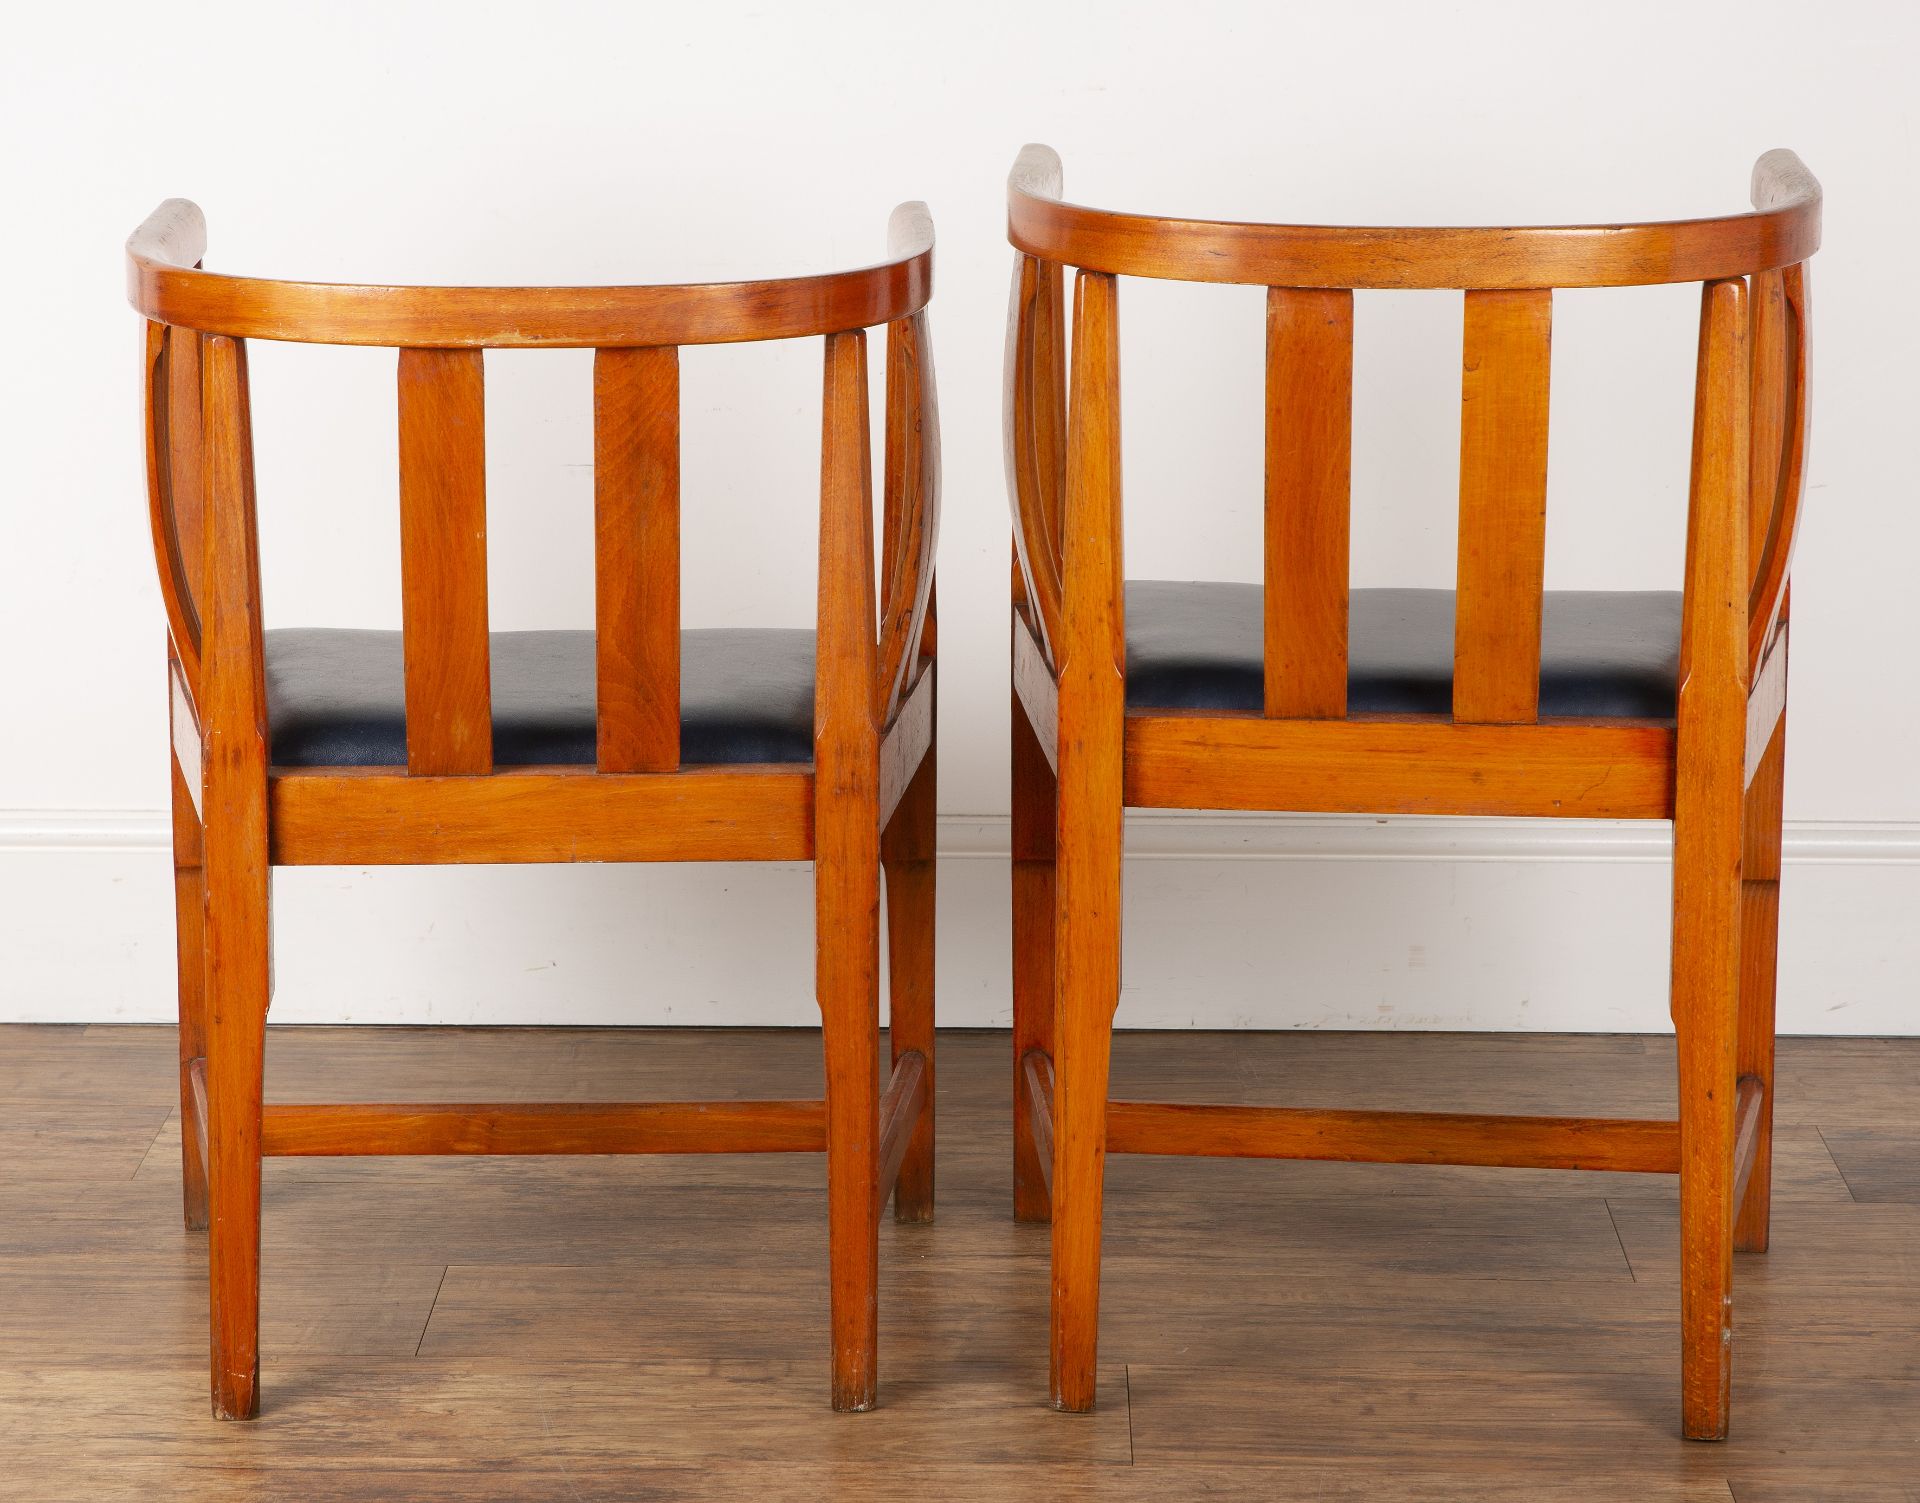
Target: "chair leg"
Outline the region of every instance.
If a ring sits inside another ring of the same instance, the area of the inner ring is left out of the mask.
[[[935,1215],[935,865],[937,785],[935,750],[931,745],[895,811],[882,842],[888,912],[890,1055],[894,1063],[906,1052],[919,1050],[925,1061],[925,1102],[893,1187],[894,1216],[900,1222],[931,1222]]]
[[[841,1411],[870,1410],[876,1401],[878,1231],[874,1192],[878,1147],[878,1079],[879,843],[877,827],[861,839],[842,838],[838,857],[816,861],[816,991],[823,1018],[826,1087],[833,1409]]]
[[[265,1025],[270,993],[270,891],[265,839],[264,784],[258,788],[258,808],[225,809],[210,782],[203,839],[206,1066],[210,1231],[209,1244],[213,1409],[218,1418],[248,1419],[257,1412],[259,1279],[261,1208],[261,1132]]]
[[[1742,901],[1741,968],[1737,1075],[1757,1079],[1763,1088],[1754,1156],[1742,1203],[1736,1209],[1735,1250],[1764,1253],[1769,1246],[1773,1124],[1776,991],[1785,724],[1783,715],[1746,795]]]
[[[1068,745],[1064,732],[1057,794],[1055,956],[1057,987],[1054,1058],[1050,1379],[1053,1407],[1076,1412],[1090,1410],[1095,1402],[1103,1188],[1112,1027],[1120,991],[1121,807],[1118,736]]]
[[[1672,988],[1679,1066],[1682,1370],[1683,1432],[1688,1439],[1724,1440],[1729,1428],[1734,1153],[1741,890],[1739,761],[1719,770],[1721,781],[1731,777],[1733,792],[1717,786],[1692,797],[1683,785],[1674,821]]]
[[[182,1140],[183,1221],[188,1230],[204,1230],[208,1225],[208,1180],[196,1124],[200,1113],[190,1073],[194,1061],[204,1059],[207,1053],[203,940],[204,890],[202,879],[201,829],[197,812],[177,759],[171,759],[171,773],[177,963],[178,1037]]]
[[[1012,923],[1014,1215],[1018,1222],[1046,1222],[1052,1217],[1047,1185],[1032,1134],[1031,1110],[1024,1074],[1024,1058],[1034,1049],[1051,1056],[1054,1049],[1055,778],[1017,693],[1012,704]]]

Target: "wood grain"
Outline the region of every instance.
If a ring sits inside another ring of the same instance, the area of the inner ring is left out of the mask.
[[[1616,722],[1465,725],[1419,717],[1359,717],[1337,722],[1273,721],[1256,715],[1156,712],[1125,717],[1127,805],[1219,809],[1284,807],[1299,812],[1443,813],[1546,817],[1663,818],[1671,814],[1673,793],[1673,730],[1660,723]]]
[[[628,860],[806,860],[814,856],[813,776],[789,765],[741,765],[683,770],[671,775],[608,775],[580,767],[518,768],[482,779],[416,777],[390,769],[282,770],[271,779],[272,852],[275,865],[545,862]]]
[[[1050,1202],[1055,1143],[1053,1108],[1055,1082],[1050,1055],[1035,1047],[1020,1057],[1016,1090],[1025,1107],[1021,1126],[1027,1134],[1039,1181],[1044,1214],[1020,1219],[1049,1221],[1051,1214]],[[1109,1105],[1109,1127],[1112,1120]]]
[[[1750,535],[1761,533],[1759,548],[1749,561],[1753,581],[1748,604],[1750,662],[1757,663],[1770,644],[1776,623],[1785,618],[1789,594],[1788,583],[1805,484],[1805,465],[1810,415],[1810,295],[1808,270],[1803,264],[1786,267],[1781,276],[1784,350],[1778,459],[1768,449],[1759,455],[1763,475],[1775,479],[1772,495],[1755,492],[1750,478]],[[1763,437],[1770,442],[1775,427],[1770,415]],[[1768,512],[1763,534],[1760,529],[1759,512],[1763,508]],[[1762,381],[1760,395],[1771,398],[1770,384]]]
[[[1264,687],[1265,713],[1271,717],[1340,718],[1346,714],[1352,391],[1353,297],[1350,291],[1271,288],[1267,305]]]
[[[262,1150],[268,1156],[745,1153],[821,1151],[826,1146],[824,1105],[817,1101],[708,1102],[400,1104],[396,1103],[277,1105],[265,1108]]]
[[[600,772],[669,772],[680,766],[680,391],[678,350],[670,348],[596,350],[594,368],[596,763]]]
[[[1015,263],[1007,338],[1003,403],[1003,428],[1008,490],[1014,521],[1016,607],[1027,616],[1047,661],[1052,662],[1063,636],[1062,571],[1066,406],[1061,266],[1021,256]]]
[[[1679,1041],[1682,1231],[1682,1400],[1684,1433],[1691,1439],[1724,1439],[1729,1425],[1736,1043],[1740,962],[1741,847],[1747,691],[1746,505],[1749,455],[1746,286],[1738,280],[1709,283],[1703,290],[1676,752],[1671,1004]]]
[[[927,1059],[918,1050],[906,1049],[895,1054],[887,1087],[880,1099],[877,1168],[874,1184],[874,1213],[877,1219],[895,1190],[896,1182],[927,1102]],[[909,1216],[900,1219],[931,1219]]]
[[[173,331],[158,322],[146,324],[144,375],[146,457],[150,527],[172,651],[189,683],[198,683],[201,646],[201,598],[204,592],[204,520],[200,483],[199,423],[200,419],[199,340],[194,331]]]
[[[203,488],[206,499],[208,604],[203,644],[204,822],[202,841],[204,996],[206,1027],[212,1397],[214,1413],[221,1418],[250,1418],[258,1404],[258,1327],[260,1244],[260,1144],[265,1018],[272,989],[267,786],[267,723],[247,363],[244,344],[218,336],[205,342]]]
[[[890,823],[933,753],[936,740],[936,675],[927,664],[896,712],[892,723],[882,737],[880,750],[879,815],[883,825]]]
[[[1047,765],[1049,781],[1054,776],[1058,761],[1059,688],[1041,645],[1025,619],[1016,612],[1012,624],[1012,682],[1016,706]]]
[[[482,356],[474,351],[402,349],[399,356],[399,432],[402,595],[408,771],[416,775],[484,774],[493,770],[486,539],[485,434]]]
[[[205,988],[203,845],[199,808],[201,793],[200,731],[184,701],[175,661],[168,659],[174,741],[177,747],[184,739],[191,750],[191,760],[184,765],[177,751],[170,761],[170,769],[178,1014],[180,1108],[184,1116],[195,1109],[193,1074],[197,1064],[203,1070],[208,1045]],[[184,1225],[190,1230],[204,1229],[208,1223],[208,1186],[205,1147],[183,1138],[181,1157]]]
[[[1776,1043],[1776,1001],[1786,728],[1783,713],[1769,726],[1755,773],[1747,781],[1743,809],[1739,1003],[1735,1069],[1741,1081],[1755,1080],[1761,1088],[1750,1174],[1735,1196],[1735,1251],[1766,1252],[1769,1246],[1773,1171]],[[1786,640],[1782,638],[1774,650],[1779,659],[1780,707],[1784,712]],[[1747,757],[1753,759],[1755,734],[1749,717]]]
[[[824,370],[815,710],[815,815],[816,996],[822,1012],[825,1038],[834,1409],[865,1410],[876,1402],[877,1289],[878,1057],[880,829],[880,735],[875,711],[876,611],[865,333],[856,332],[828,337]]]
[[[1013,1194],[1015,1220],[1026,1222],[1047,1221],[1052,1213],[1047,1185],[1052,1171],[1051,1129],[1044,1144],[1038,1140],[1027,1082],[1027,1058],[1033,1052],[1051,1057],[1055,1024],[1055,907],[1056,795],[1054,739],[1057,733],[1056,689],[1025,622],[1016,614],[1012,621],[1014,690],[1011,706],[1011,923]],[[1047,710],[1039,720],[1023,689],[1023,675],[1034,685],[1045,684]]]
[[[1726,278],[1805,260],[1820,244],[1821,189],[1793,152],[1767,152],[1754,167],[1755,213],[1685,221],[1542,227],[1365,227],[1253,224],[1116,213],[1060,201],[1060,159],[1045,145],[1023,149],[1008,180],[1008,237],[1015,248],[1029,256],[1108,274],[1268,286],[1404,289],[1526,289],[1641,285]]]
[[[203,733],[197,709],[185,683],[183,666],[169,653],[169,727],[173,761],[191,809],[196,828],[201,815],[204,784],[203,753]],[[180,843],[176,831],[176,850]],[[198,849],[196,832],[194,850]]]
[[[1529,723],[1537,719],[1546,512],[1551,292],[1469,291],[1466,295],[1453,705],[1454,720],[1472,723]]]
[[[1114,277],[1084,272],[1076,279],[1067,455],[1062,643],[1059,652],[1059,722],[1055,875],[1054,1169],[1051,1177],[1052,1275],[1050,1394],[1054,1407],[1075,1412],[1092,1408],[1095,1397],[1105,1123],[1112,1019],[1120,991],[1123,722],[1125,658],[1122,579],[1118,293]]]
[[[902,714],[902,722],[917,702],[926,706],[925,734],[916,767],[901,796],[887,812],[881,847],[886,908],[890,1066],[897,1070],[906,1055],[919,1058],[919,1079],[911,1133],[879,1185],[892,1188],[896,1221],[931,1222],[935,1208],[937,900],[937,737],[934,724],[934,671],[929,669]],[[882,749],[883,789],[891,746],[897,745],[902,724],[898,721]]]
[[[890,723],[918,675],[933,596],[935,543],[938,534],[941,467],[937,397],[927,319],[923,312],[888,326],[885,452],[883,505],[884,571],[880,589],[881,613],[876,683],[877,711],[882,726]]]
[[[894,222],[905,234],[892,236],[887,259],[866,269],[789,278],[665,286],[571,287],[452,287],[324,284],[232,276],[196,269],[206,247],[206,223],[198,207],[183,199],[164,201],[127,241],[128,300],[150,319],[211,333],[306,342],[444,349],[495,347],[656,347],[793,338],[874,326],[908,316],[925,305],[931,290],[932,229],[921,205],[906,205]]]
[[[1047,1234],[1006,1223],[1006,1032],[942,1032],[942,1224],[881,1227],[885,1405],[852,1423],[826,1413],[817,1381],[828,1285],[818,1250],[822,1161],[810,1155],[460,1159],[275,1159],[265,1167],[266,1421],[239,1434],[199,1415],[206,1273],[202,1244],[175,1232],[177,1119],[137,1175],[72,1179],[51,1204],[46,1180],[0,1179],[0,1457],[38,1503],[169,1495],[283,1493],[349,1503],[385,1498],[694,1497],[1226,1498],[1460,1503],[1726,1497],[1907,1499],[1917,1456],[1910,1420],[1920,1388],[1919,1040],[1783,1039],[1782,1080],[1811,1124],[1780,1139],[1817,1150],[1823,1130],[1871,1205],[1795,1170],[1777,1188],[1773,1252],[1740,1260],[1738,1426],[1724,1447],[1685,1447],[1671,1421],[1679,1224],[1673,1180],[1412,1166],[1116,1157],[1109,1162],[1099,1411],[1070,1422],[1035,1401]],[[1205,1095],[1363,1103],[1441,1096],[1498,1111],[1671,1103],[1674,1057],[1668,1037],[1119,1032],[1113,1086],[1126,1096]],[[818,1092],[821,1042],[813,1030],[277,1028],[269,1030],[269,1084],[276,1098],[339,1099],[432,1083],[452,1097],[672,1096],[694,1078],[780,1098]],[[39,1158],[76,1164],[127,1100],[173,1104],[173,1028],[0,1029],[0,1091],[39,1108]],[[635,1413],[686,1415],[671,1426],[634,1423]],[[1849,1104],[1886,1126],[1849,1126]]]
[[[1679,1168],[1679,1125],[1671,1121],[1364,1111],[1112,1101],[1108,1108],[1108,1152],[1125,1153],[1348,1160],[1381,1163],[1457,1164],[1674,1174]]]

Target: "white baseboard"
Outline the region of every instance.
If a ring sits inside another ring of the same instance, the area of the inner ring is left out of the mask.
[[[1155,813],[1129,816],[1124,1026],[1511,1029],[1654,1032],[1665,1027],[1669,827],[1658,823]],[[811,884],[804,866],[308,868],[276,872],[276,1021],[796,1024],[811,1022]],[[166,1021],[172,1013],[172,923],[166,816],[156,811],[0,811],[0,909],[10,916],[0,1021]],[[1790,823],[1785,843],[1779,1023],[1786,1033],[1920,1033],[1920,824]],[[940,1018],[953,1027],[1007,1023],[1006,818],[949,816],[941,821]]]

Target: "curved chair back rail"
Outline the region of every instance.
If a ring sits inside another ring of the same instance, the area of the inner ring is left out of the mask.
[[[890,219],[887,259],[863,270],[761,281],[670,286],[501,288],[350,286],[235,277],[204,270],[205,220],[192,202],[167,200],[127,240],[130,301],[147,317],[146,377],[149,501],[155,548],[174,652],[189,700],[199,699],[210,592],[236,588],[257,611],[257,582],[210,572],[217,524],[252,530],[251,438],[246,416],[246,339],[397,347],[408,771],[481,774],[491,770],[485,539],[483,349],[535,347],[594,347],[599,770],[666,771],[679,766],[679,344],[826,337],[825,444],[868,442],[865,388],[847,377],[866,368],[866,328],[888,325],[883,576],[877,591],[856,537],[839,541],[848,556],[822,572],[821,612],[852,608],[825,586],[859,565],[870,612],[880,610],[866,695],[882,728],[896,720],[928,650],[940,453],[925,308],[931,285],[933,227],[924,204],[903,204]],[[205,434],[218,421],[229,436],[242,485],[211,486]],[[860,478],[851,467],[823,476],[823,487]],[[214,351],[226,376],[211,379]],[[865,481],[854,504],[869,504]]]
[[[932,222],[923,204],[902,205],[892,218],[887,259],[859,270],[760,281],[652,286],[461,287],[352,285],[236,277],[200,268],[207,242],[204,215],[190,200],[164,201],[127,241],[129,301],[149,319],[206,333],[307,343],[440,348],[539,347],[649,347],[766,340],[828,334],[893,322],[924,307],[932,290]]]
[[[1008,235],[1016,249],[1040,259],[1113,274],[1188,281],[1358,289],[1530,289],[1619,286],[1714,280],[1802,262],[1818,248],[1820,229],[1821,187],[1793,152],[1769,151],[1756,162],[1750,186],[1754,212],[1696,220],[1598,225],[1503,227],[1363,227],[1240,223],[1118,213],[1064,202],[1060,158],[1045,145],[1029,145],[1019,154],[1008,182]]]
[[[1461,289],[1465,294],[1456,718],[1513,722],[1536,718],[1552,289],[1693,281],[1741,284],[1740,347],[1729,354],[1749,376],[1743,412],[1715,417],[1751,430],[1743,476],[1749,671],[1756,671],[1781,618],[1804,481],[1809,307],[1805,260],[1819,245],[1821,187],[1792,151],[1768,151],[1752,169],[1752,213],[1666,223],[1477,229],[1259,225],[1122,214],[1063,202],[1061,163],[1051,148],[1031,144],[1020,153],[1008,180],[1008,237],[1017,250],[1006,364],[1005,452],[1015,519],[1017,597],[1049,663],[1064,632],[1069,446],[1063,269],[1075,268],[1081,281],[1119,276],[1268,285],[1267,583],[1268,715],[1316,718],[1344,714],[1353,292],[1374,289]],[[1111,295],[1096,304],[1111,317]]]

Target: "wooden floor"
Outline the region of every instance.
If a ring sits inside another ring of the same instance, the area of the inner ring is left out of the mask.
[[[1064,1417],[1044,1408],[1047,1231],[1010,1223],[1007,1036],[942,1035],[938,1224],[882,1228],[881,1411],[840,1417],[827,1410],[824,1168],[821,1159],[279,1160],[267,1164],[261,1419],[238,1426],[208,1416],[204,1238],[180,1229],[172,1032],[153,1028],[0,1028],[0,1497],[11,1499],[615,1499],[956,1498],[1577,1500],[1920,1501],[1920,1041],[1782,1041],[1774,1252],[1737,1260],[1733,1442],[1707,1447],[1678,1440],[1676,1200],[1666,1178],[1463,1169],[1122,1159],[1109,1164],[1101,1409]],[[1131,1034],[1116,1043],[1115,1094],[1348,1106],[1665,1115],[1674,1089],[1670,1041],[1627,1037]],[[818,1036],[797,1032],[276,1030],[269,1041],[270,1100],[799,1095],[819,1089]]]

